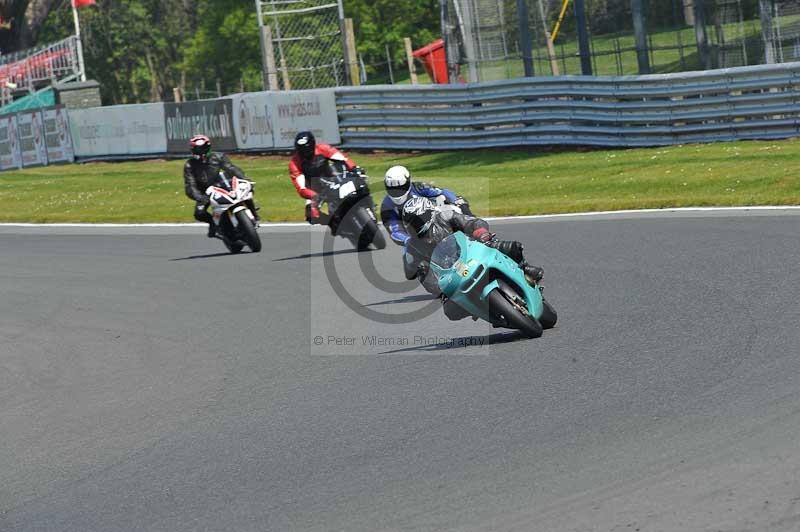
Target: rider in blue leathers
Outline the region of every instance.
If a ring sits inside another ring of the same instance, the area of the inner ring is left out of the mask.
[[[413,183],[408,169],[403,166],[395,166],[386,171],[384,182],[387,194],[381,205],[380,212],[382,222],[393,241],[399,245],[404,245],[410,238],[403,223],[402,218],[403,205],[410,199],[416,197],[424,197],[432,200],[459,206],[463,214],[472,215],[469,205],[462,197],[447,189],[434,187],[425,183]]]

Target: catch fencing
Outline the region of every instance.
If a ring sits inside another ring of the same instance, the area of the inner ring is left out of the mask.
[[[531,78],[461,85],[344,87],[336,90],[340,132],[344,147],[351,149],[438,150],[545,145],[574,145],[616,147],[650,146],[745,139],[771,139],[792,137],[800,134],[800,62],[668,75],[605,77],[570,76]]]

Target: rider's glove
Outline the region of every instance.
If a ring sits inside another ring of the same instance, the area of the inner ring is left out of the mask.
[[[493,240],[495,235],[491,233],[488,229],[482,227],[477,229],[473,232],[472,237],[476,240],[480,241],[480,242],[488,245]]]
[[[518,241],[496,240],[488,244],[518,263],[523,260],[523,245]]]
[[[366,175],[366,170],[359,166],[355,166],[352,171],[358,174],[363,176]]]
[[[467,201],[461,196],[456,196],[454,203],[457,206],[461,206],[467,204]]]
[[[210,204],[210,198],[208,195],[202,194],[196,198],[196,201],[206,206]]]

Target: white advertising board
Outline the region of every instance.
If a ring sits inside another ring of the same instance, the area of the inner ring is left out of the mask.
[[[164,104],[156,103],[68,110],[69,124],[73,142],[75,156],[82,157],[113,155],[158,154],[166,153],[167,145],[165,129]]]
[[[0,170],[15,169],[21,168],[22,164],[20,145],[17,130],[17,118],[16,114],[0,115]]]
[[[48,163],[42,114],[40,110],[26,111],[17,113],[18,130],[18,134],[21,152],[22,164],[25,167],[48,165]]]
[[[68,162],[74,161],[74,154],[71,137],[68,124],[67,112],[64,107],[52,107],[43,110],[43,116],[45,136],[45,142],[47,149],[47,158],[49,163]]]
[[[307,130],[313,131],[319,142],[331,144],[340,144],[340,140],[335,94],[332,89],[283,92],[263,92],[233,95],[234,117],[234,129],[238,149],[281,148],[292,148],[296,132]]]

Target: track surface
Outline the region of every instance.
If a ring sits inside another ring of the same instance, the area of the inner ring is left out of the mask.
[[[256,255],[224,256],[221,243],[205,239],[201,229],[90,229],[0,228],[0,531],[34,531],[493,530],[787,531],[800,529],[800,283],[800,215],[755,211],[748,213],[645,215],[494,223],[503,237],[522,239],[532,260],[546,267],[547,294],[561,314],[559,326],[533,342],[467,321],[448,323],[438,313],[410,325],[390,325],[361,318],[338,300],[321,269],[320,233],[288,228],[263,230],[264,252]],[[330,255],[364,307],[399,313],[426,305],[420,294],[387,294],[363,281],[356,253]],[[396,248],[368,255],[385,275],[400,279],[399,254]],[[451,342],[474,333],[493,344],[462,347]],[[355,347],[327,346],[328,336],[359,338]],[[361,335],[384,335],[389,346],[361,346]],[[395,339],[418,335],[445,339],[393,346]]]

